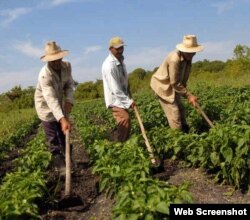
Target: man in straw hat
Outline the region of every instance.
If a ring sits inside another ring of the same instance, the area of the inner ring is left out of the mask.
[[[104,92],[106,107],[112,110],[113,116],[116,122],[116,127],[113,131],[113,140],[122,142],[126,141],[129,137],[130,127],[130,118],[128,109],[134,107],[135,103],[131,98],[129,89],[128,78],[123,56],[124,48],[124,41],[119,37],[113,37],[109,42],[109,52],[110,52],[108,56],[105,60],[102,65],[102,72]]]
[[[55,164],[55,166],[63,166],[64,164],[65,138],[65,133],[67,129],[70,129],[70,123],[66,116],[69,114],[73,105],[73,96],[74,82],[72,78],[71,70],[71,66],[69,62],[62,61],[63,57],[69,54],[67,50],[62,50],[54,41],[50,41],[45,44],[45,54],[40,58],[43,62],[47,62],[41,69],[39,74],[38,81],[35,92],[35,107],[39,118],[41,119],[47,139],[49,143],[49,149],[55,158],[59,158],[59,164]]]
[[[174,129],[178,129],[184,132],[189,132],[189,127],[186,121],[184,105],[181,102],[181,97],[185,97],[191,105],[195,106],[197,101],[197,97],[192,94],[187,88],[187,81],[188,81],[192,63],[192,59],[196,52],[202,51],[204,47],[197,43],[197,39],[195,35],[184,35],[182,43],[176,45],[176,50],[172,51],[165,59],[161,65],[158,69],[153,75],[151,79],[150,85],[153,90],[158,98],[167,118],[169,126]]]

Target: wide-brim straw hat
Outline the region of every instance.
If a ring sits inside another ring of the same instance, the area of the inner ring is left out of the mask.
[[[39,58],[41,59],[41,60],[45,62],[54,61],[62,58],[66,56],[67,54],[68,56],[68,50],[61,50],[60,46],[55,43],[57,42],[53,41],[50,41],[45,44],[45,54]]]
[[[193,53],[201,51],[204,49],[204,46],[200,45],[197,43],[197,39],[195,35],[184,35],[183,40],[183,42],[179,44],[176,45],[176,47],[179,51],[189,53]]]

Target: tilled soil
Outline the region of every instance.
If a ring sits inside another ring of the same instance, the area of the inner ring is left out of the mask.
[[[92,164],[84,148],[84,144],[74,126],[70,135],[70,140],[74,147],[73,148],[72,156],[74,164],[74,172],[71,177],[72,181],[71,190],[73,200],[68,203],[69,199],[64,197],[64,189],[65,178],[60,178],[57,172],[52,167],[49,171],[49,180],[48,187],[52,193],[46,196],[43,201],[39,205],[41,217],[43,219],[53,219],[92,220],[112,220],[112,207],[115,201],[110,198],[106,197],[105,193],[98,192],[99,176],[92,174]],[[211,175],[210,177],[203,169],[187,168],[183,168],[176,162],[165,160],[164,165],[162,170],[155,172],[154,177],[170,183],[174,185],[181,185],[184,181],[190,183],[190,192],[192,193],[195,203],[200,204],[208,203],[209,204],[229,204],[250,203],[250,195],[242,192],[240,190],[234,191],[231,186],[220,185],[214,182]],[[1,161],[0,168],[0,179],[6,172],[10,172],[14,166],[13,159],[19,156],[19,148],[13,151],[8,159]],[[80,198],[81,204],[74,205],[73,202]],[[66,203],[60,203],[62,201],[66,201]],[[63,208],[62,204],[67,205]]]
[[[58,206],[55,205],[48,208],[45,213],[42,214],[42,219],[59,219],[92,220],[107,220],[111,219],[111,209],[113,204],[113,200],[107,197],[106,197],[105,193],[100,193],[98,189],[99,177],[93,174],[92,171],[91,162],[84,148],[84,144],[76,130],[74,126],[70,134],[70,141],[73,146],[72,157],[73,162],[72,167],[74,171],[71,175],[71,194],[73,195],[68,198],[64,196],[65,186],[65,179],[63,178],[60,179],[60,192],[57,194],[60,194],[58,201],[59,201]],[[58,174],[53,172],[53,168],[50,174],[53,180],[53,176],[58,176]],[[83,204],[74,204],[74,202],[79,202],[79,198]]]
[[[75,207],[63,210],[49,210],[46,215],[43,216],[44,219],[71,219],[94,220],[112,220],[112,206],[114,201],[106,196],[105,193],[99,193],[98,190],[99,177],[93,174],[92,173],[91,163],[87,154],[84,148],[84,144],[80,138],[75,128],[72,129],[71,136],[71,142],[74,146],[72,155],[76,165],[77,165],[76,174],[74,174],[72,181],[73,192],[81,197],[84,204],[82,207]],[[188,182],[190,186],[189,190],[194,198],[194,202],[198,204],[219,204],[219,203],[223,204],[250,203],[250,195],[243,193],[240,191],[234,191],[231,186],[220,185],[214,182],[212,176],[210,176],[203,170],[199,168],[184,168],[179,165],[178,161],[173,161],[165,160],[164,162],[163,169],[158,170],[154,173],[153,177],[164,181],[168,181],[170,184],[179,185],[184,182]]]
[[[250,194],[245,193],[238,190],[234,190],[233,186],[223,185],[214,182],[213,177],[208,175],[205,171],[199,168],[198,169],[192,168],[184,168],[182,169],[178,169],[170,178],[168,182],[175,185],[179,185],[185,181],[189,183],[190,185],[189,191],[191,192],[194,199],[195,203],[204,204],[250,204]]]

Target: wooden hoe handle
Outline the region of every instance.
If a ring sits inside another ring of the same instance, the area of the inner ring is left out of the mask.
[[[65,196],[69,196],[71,193],[71,168],[70,151],[70,143],[69,134],[69,130],[67,130],[66,133],[66,144],[65,155],[66,169],[65,186]]]
[[[134,106],[134,110],[138,121],[140,126],[141,131],[145,141],[146,146],[150,156],[152,164],[156,165],[154,164],[156,164],[156,160],[153,153],[152,147],[151,147],[147,138],[145,130],[140,116],[137,106]]]
[[[210,127],[214,127],[214,124],[212,122],[205,113],[202,109],[198,103],[196,103],[196,107],[195,105],[197,112],[198,110],[198,114],[199,112],[204,118],[206,120]]]

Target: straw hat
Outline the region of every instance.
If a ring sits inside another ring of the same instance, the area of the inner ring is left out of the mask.
[[[196,36],[194,35],[184,35],[183,40],[183,42],[179,44],[176,45],[176,47],[179,51],[189,53],[193,53],[201,51],[204,49],[204,46],[200,45],[198,45]]]
[[[109,44],[109,48],[114,47],[114,48],[118,48],[124,46],[125,46],[124,41],[123,42],[122,38],[118,37],[112,37],[114,38],[110,39]]]
[[[57,45],[55,41],[50,41],[46,43],[45,48],[45,55],[41,56],[40,59],[45,62],[48,61],[52,61],[60,59],[67,55],[68,55],[68,50],[61,50],[60,46]]]

